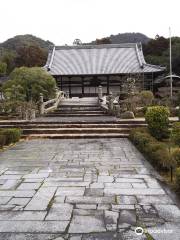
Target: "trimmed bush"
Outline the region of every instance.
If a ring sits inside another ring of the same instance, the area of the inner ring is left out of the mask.
[[[176,169],[176,185],[178,190],[180,190],[180,167]]]
[[[136,146],[147,158],[155,167],[165,171],[169,169],[172,163],[171,158],[171,154],[170,156],[169,150],[166,144],[160,142],[150,135],[150,134],[147,129],[143,128],[136,128],[131,131],[130,136],[129,136],[131,140]]]
[[[137,128],[135,129],[134,129],[130,132],[130,136],[129,137],[137,147],[141,149],[145,148],[147,144],[151,141],[154,141],[154,138],[151,136],[149,134],[147,130],[148,129],[142,128]]]
[[[141,91],[140,94],[141,101],[143,105],[143,106],[147,106],[151,105],[153,100],[154,100],[154,96],[152,92],[147,90],[143,90],[145,91]]]
[[[172,151],[172,156],[177,165],[177,167],[180,167],[180,148],[174,148]]]
[[[176,145],[180,146],[180,122],[177,122],[173,124],[172,127],[172,134],[171,135],[172,139]]]
[[[8,144],[14,143],[20,140],[21,134],[21,130],[16,128],[11,128],[13,129],[0,129],[0,140],[2,144],[2,148],[5,145],[10,145]]]
[[[169,153],[166,145],[162,143],[154,141],[152,142],[148,142],[148,143],[144,150],[145,155],[146,155],[152,164],[157,165],[155,166],[161,169],[164,169],[169,167]]]
[[[2,148],[5,144],[6,140],[5,135],[4,135],[0,133],[0,148]]]
[[[177,113],[179,121],[180,121],[180,108],[179,108]]]
[[[146,110],[145,118],[148,125],[148,128],[152,136],[153,136],[158,140],[160,140],[169,136],[169,129],[168,131],[169,125],[169,117],[170,113],[168,108],[163,106],[154,106],[152,107],[148,107],[147,112]]]

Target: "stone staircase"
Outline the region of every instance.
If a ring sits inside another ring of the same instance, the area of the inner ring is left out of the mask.
[[[45,117],[91,117],[104,116],[104,113],[98,104],[97,99],[98,98],[94,98],[90,100],[89,101],[86,97],[85,99],[81,98],[83,99],[77,99],[71,100],[73,99],[67,99],[63,101],[59,108],[55,110],[55,111],[45,115],[47,116]]]
[[[62,102],[58,109],[53,112],[46,114],[44,117],[35,119],[34,121],[0,121],[0,128],[8,128],[17,127],[22,129],[24,138],[49,138],[56,139],[65,138],[63,139],[72,138],[115,138],[128,137],[130,130],[135,127],[145,126],[145,122],[141,120],[119,120],[113,116],[110,116],[101,109],[98,103],[97,98],[86,98],[78,99],[80,98],[74,99],[67,99]]]

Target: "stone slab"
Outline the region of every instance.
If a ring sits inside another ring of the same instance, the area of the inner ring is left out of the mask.
[[[98,183],[112,183],[114,181],[114,177],[112,176],[98,176]]]
[[[160,205],[155,205],[156,210],[157,209],[159,216],[166,220],[166,221],[171,222],[176,222],[180,223],[180,209],[175,205],[165,204],[167,205],[162,205],[158,204]]]
[[[148,188],[146,187],[148,186],[144,183],[132,183],[133,188],[140,189]]]
[[[67,197],[66,200],[67,203],[71,203],[84,204],[102,204],[111,203],[115,203],[115,198],[113,197],[92,197],[84,196],[86,197],[81,196],[83,197],[70,196],[72,197]]]
[[[44,182],[43,186],[46,187],[52,186],[57,187],[55,186],[60,187],[88,187],[90,183],[91,182],[68,182],[54,181],[50,181],[47,179],[48,180]]]
[[[0,191],[0,197],[10,197],[8,196],[13,197],[23,197],[21,198],[26,197],[33,197],[35,193],[36,192],[32,190],[26,191],[10,190],[6,191]]]
[[[45,233],[41,234],[37,233],[1,233],[0,236],[0,240],[59,240],[57,239],[62,240],[64,240],[64,238],[61,238],[60,235],[62,234],[51,234]]]
[[[149,195],[138,195],[137,198],[138,203],[141,204],[173,204],[173,202],[171,198],[167,195],[158,195],[160,196],[156,195],[158,196],[154,195],[155,196]]]
[[[42,183],[44,180],[44,178],[26,178],[26,180],[25,178],[23,182],[26,183],[37,183],[35,182],[39,183],[37,182]]]
[[[0,176],[0,180],[17,180],[21,179],[22,175],[7,175],[5,174]]]
[[[75,215],[77,216],[74,216],[71,222],[68,233],[83,233],[100,232],[105,232],[106,230],[103,219],[99,217],[91,216],[81,216]]]
[[[120,189],[116,188],[117,189],[111,188],[105,188],[104,190],[104,194],[108,196],[109,195],[164,195],[166,194],[163,189],[149,189],[151,188],[147,189],[123,189],[125,188]]]
[[[85,187],[58,187],[56,194],[56,196],[83,196],[85,191]]]
[[[1,221],[0,228],[0,233],[41,233],[64,233],[67,226],[69,223],[68,221]]]
[[[95,204],[76,204],[76,208],[83,209],[96,209],[97,207],[97,205]]]
[[[46,211],[16,211],[11,212],[9,211],[2,211],[4,212],[0,212],[0,221],[7,221],[5,220],[14,221],[29,221],[40,220],[44,220],[45,217],[47,213]]]
[[[49,175],[49,173],[36,173],[32,174],[27,174],[22,177],[24,178],[33,179],[33,178],[37,179],[40,178],[38,179],[47,178]]]
[[[105,183],[105,188],[114,188],[112,189],[117,188],[127,188],[125,189],[129,188],[128,189],[132,188],[132,184],[130,183]]]
[[[135,210],[122,210],[120,213],[119,221],[118,225],[120,225],[118,226],[119,228],[121,224],[125,224],[124,223],[132,225],[136,225],[136,217]]]
[[[5,204],[12,198],[10,197],[0,197],[0,206],[1,204]]]
[[[135,196],[130,196],[124,195],[120,196],[122,195],[118,196],[117,197],[117,203],[119,204],[123,204],[128,205],[129,204],[134,205],[132,204],[137,204],[137,200]]]
[[[11,190],[12,188],[12,190],[16,188],[20,183],[22,181],[14,179],[8,179],[10,180],[6,180],[6,181],[0,188],[0,190]]]
[[[25,210],[46,210],[48,206],[49,203],[53,197],[55,193],[57,188],[55,187],[48,187],[46,188],[42,188],[37,192],[29,203],[26,207]]]
[[[21,183],[17,189],[20,190],[37,190],[41,185],[41,183]]]
[[[12,198],[9,202],[9,204],[23,206],[27,205],[27,203],[32,199],[30,198]]]
[[[106,227],[108,231],[116,231],[117,227],[117,222],[119,215],[119,213],[111,211],[107,211],[106,209],[105,214],[105,221]]]
[[[69,204],[53,204],[45,220],[50,220],[65,221],[70,220],[73,208],[73,206]]]

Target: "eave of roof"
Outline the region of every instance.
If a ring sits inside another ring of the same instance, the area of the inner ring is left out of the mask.
[[[164,72],[165,68],[164,67],[148,64],[145,61],[143,53],[141,43],[126,43],[124,44],[113,44],[91,45],[63,46],[54,46],[53,50],[49,53],[47,61],[45,67],[51,75],[97,75],[103,74],[104,75],[116,74],[139,73]]]

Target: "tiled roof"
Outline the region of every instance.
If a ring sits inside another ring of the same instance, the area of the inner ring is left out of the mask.
[[[141,46],[141,44],[129,43],[131,44],[115,44],[93,45],[64,46],[58,47],[54,47],[49,53],[47,61],[45,68],[48,70],[51,75],[75,75],[114,74],[140,73],[157,72],[161,72],[165,70],[165,68],[148,64],[145,62]]]

